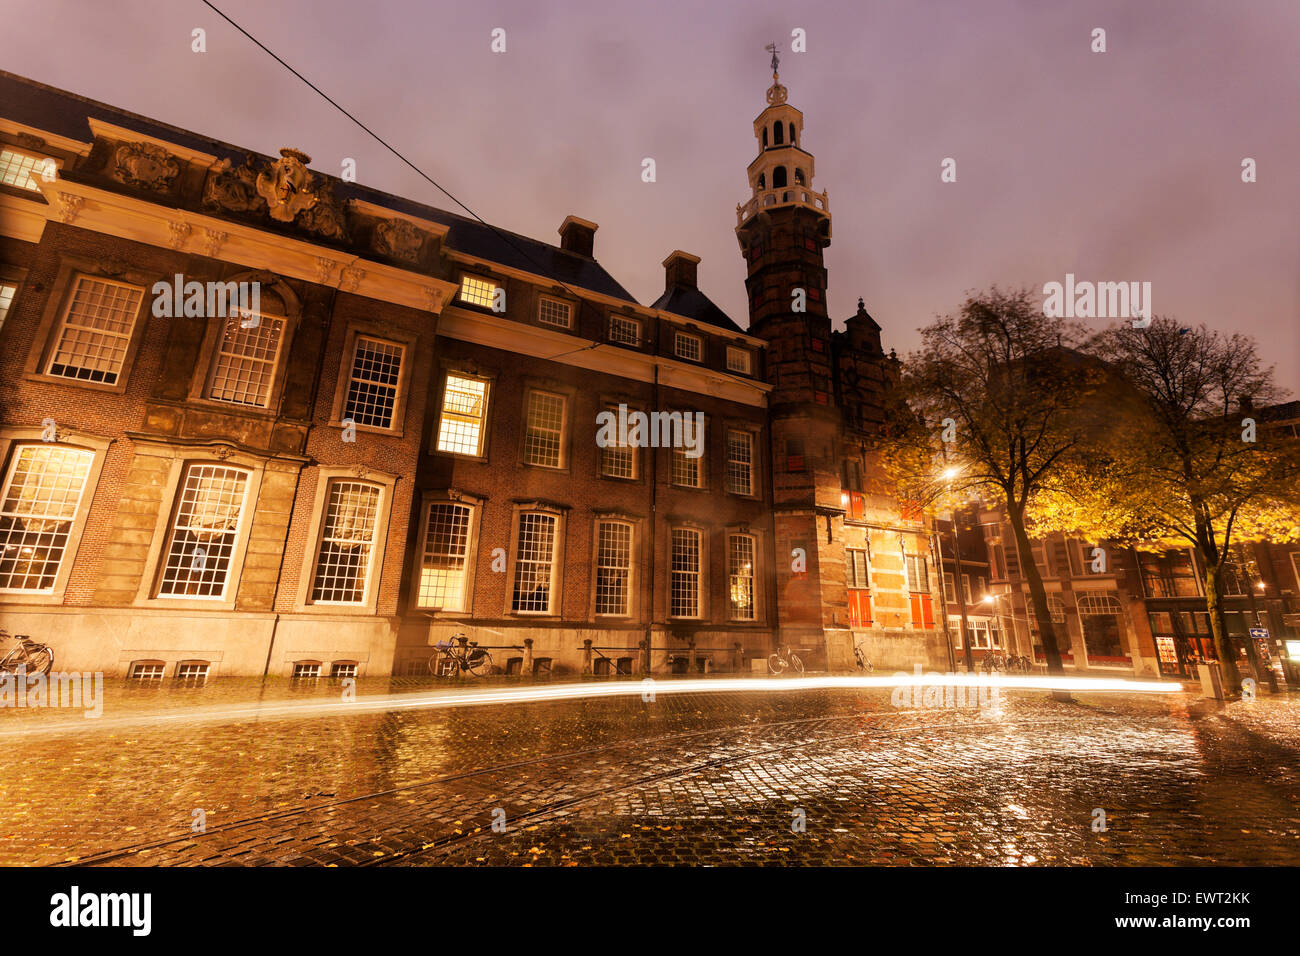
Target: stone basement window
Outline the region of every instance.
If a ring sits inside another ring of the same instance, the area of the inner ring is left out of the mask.
[[[350,678],[356,678],[357,674],[357,662],[333,662],[331,666],[331,678],[336,680]]]
[[[161,682],[164,676],[166,664],[161,661],[137,661],[132,663],[128,676],[129,680],[141,683],[148,683]]]
[[[313,680],[319,678],[321,665],[320,662],[296,662],[293,664],[292,679],[297,680]]]
[[[210,663],[202,661],[187,661],[178,663],[175,676],[178,683],[184,683],[197,686],[204,685],[210,673]]]

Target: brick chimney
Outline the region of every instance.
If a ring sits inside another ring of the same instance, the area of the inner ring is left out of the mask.
[[[672,290],[675,286],[694,290],[698,288],[697,268],[700,258],[680,250],[675,250],[662,263],[665,268],[666,290]]]
[[[589,258],[593,257],[594,243],[594,233],[598,228],[597,224],[569,214],[559,228],[562,249]]]

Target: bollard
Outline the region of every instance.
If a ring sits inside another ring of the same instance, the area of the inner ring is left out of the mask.
[[[651,669],[651,662],[650,657],[651,655],[649,639],[642,639],[637,643],[640,650],[641,670],[642,673],[649,673]]]
[[[592,639],[584,639],[582,673],[584,675],[591,675],[593,672],[592,659]]]
[[[688,672],[692,674],[696,673],[697,669],[696,644],[695,638],[692,636],[688,641]]]
[[[523,642],[524,645],[523,656],[521,664],[521,676],[533,676],[534,663],[533,656],[533,638],[525,638]]]
[[[742,644],[739,642],[734,642],[733,659],[733,669],[736,671],[740,671],[742,666],[743,656]]]

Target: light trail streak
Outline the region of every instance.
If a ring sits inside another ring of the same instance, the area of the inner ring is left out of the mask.
[[[494,705],[512,705],[583,699],[629,698],[702,693],[787,693],[799,691],[873,689],[908,686],[995,688],[1001,690],[1024,690],[1170,694],[1183,691],[1182,684],[1124,679],[954,674],[900,673],[888,676],[836,676],[785,678],[726,678],[624,681],[607,683],[574,683],[533,687],[359,696],[350,700],[278,702],[231,707],[204,707],[173,713],[144,713],[111,718],[69,720],[43,725],[35,721],[23,727],[0,731],[0,738],[56,733],[115,730],[127,727],[163,728],[194,723],[234,722],[321,717]]]

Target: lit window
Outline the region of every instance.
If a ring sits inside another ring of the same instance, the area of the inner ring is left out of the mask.
[[[751,353],[747,350],[728,346],[726,352],[726,367],[730,371],[748,375],[751,371]]]
[[[516,556],[512,606],[514,611],[520,613],[548,613],[551,609],[557,518],[551,514],[520,513]]]
[[[335,480],[328,485],[327,501],[312,593],[313,603],[356,604],[364,603],[377,524],[381,490],[379,486],[355,481]]]
[[[220,598],[224,595],[239,529],[247,482],[247,472],[219,465],[194,464],[188,467],[184,476],[169,538],[159,591],[159,597]]]
[[[627,444],[615,444],[606,446],[600,449],[600,474],[607,477],[630,479],[635,477],[636,456],[635,449]],[[608,412],[617,415],[617,409],[611,407]]]
[[[57,342],[47,370],[52,375],[111,385],[117,383],[123,366],[144,290],[120,283],[79,275],[59,330]]]
[[[482,455],[482,448],[488,384],[485,380],[470,378],[459,373],[449,373],[446,379],[438,435],[437,450],[441,452],[477,456]]]
[[[467,563],[473,509],[466,505],[449,502],[433,502],[428,509],[423,553],[418,590],[418,606],[463,611],[467,579]]]
[[[528,400],[524,449],[524,461],[528,464],[556,468],[562,465],[562,442],[564,426],[566,399],[561,395],[534,390],[529,393]]]
[[[702,339],[697,336],[678,331],[675,335],[674,344],[674,351],[677,357],[692,361],[700,361],[702,354]]]
[[[614,315],[610,315],[609,340],[612,342],[636,346],[640,344],[640,322],[635,319]]]
[[[11,185],[34,191],[40,191],[36,181],[46,160],[3,148],[0,152],[0,183]]]
[[[733,534],[728,536],[728,566],[731,615],[734,620],[755,620],[755,540],[752,536],[744,534]]]
[[[392,428],[395,413],[404,348],[400,345],[366,337],[357,337],[344,417],[358,424],[382,428]]]
[[[746,495],[752,494],[753,484],[753,435],[747,431],[730,430],[727,437],[727,490],[732,493]]]
[[[258,407],[268,407],[284,329],[284,319],[259,315],[256,326],[245,328],[240,317],[232,317],[227,320],[218,345],[208,397],[214,400]]]
[[[600,521],[598,527],[596,574],[596,615],[625,616],[629,615],[631,566],[632,526],[628,523],[612,521]]]
[[[702,466],[703,456],[693,458],[688,456],[684,448],[672,448],[671,479],[674,485],[690,488],[702,488]]]
[[[2,327],[17,290],[17,286],[12,284],[0,283],[0,329]]]
[[[6,478],[0,506],[0,591],[52,591],[57,577],[94,457],[93,452],[51,445],[20,445],[15,449]]]
[[[491,309],[494,304],[495,295],[499,286],[492,281],[471,275],[463,275],[459,295],[461,301]]]
[[[701,566],[701,535],[699,531],[688,529],[673,529],[671,541],[671,614],[675,617],[700,617]]]
[[[540,323],[551,326],[564,329],[570,329],[572,325],[572,304],[547,297],[540,298],[538,318]]]

